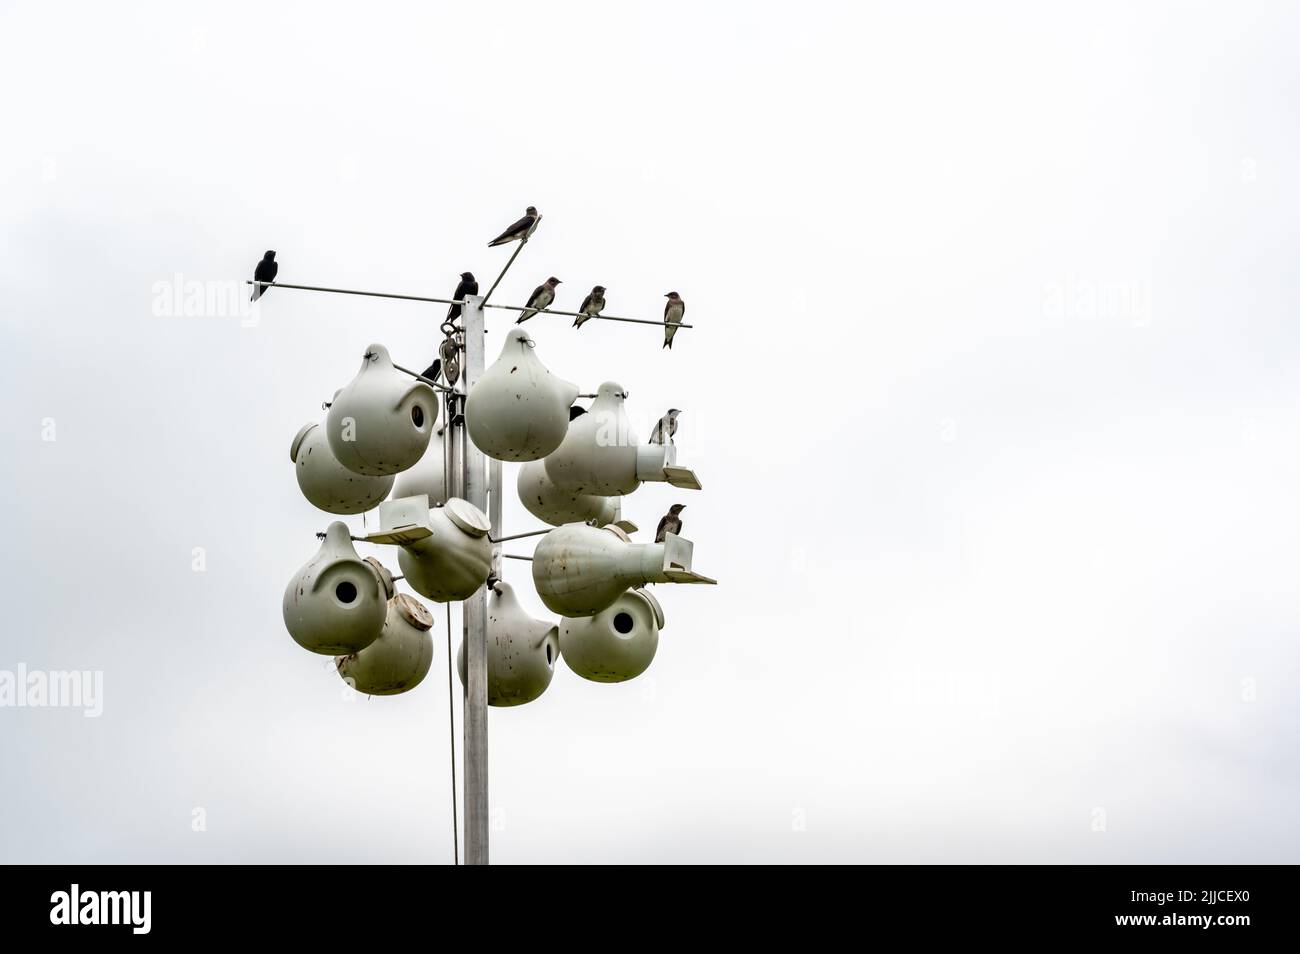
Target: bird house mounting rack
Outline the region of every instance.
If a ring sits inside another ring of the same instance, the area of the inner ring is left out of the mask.
[[[464,688],[464,831],[466,863],[488,862],[487,705],[526,705],[544,694],[561,657],[579,677],[615,683],[639,676],[651,664],[665,620],[661,604],[645,587],[653,584],[717,582],[692,570],[693,544],[682,535],[681,503],[661,519],[652,542],[633,541],[638,525],[622,516],[626,498],[647,480],[699,491],[697,475],[676,460],[677,408],[660,419],[649,442],[641,443],[628,427],[623,386],[607,381],[592,395],[550,373],[523,323],[544,315],[571,318],[574,335],[590,320],[655,325],[663,329],[662,349],[670,349],[684,324],[685,303],[679,292],[668,292],[662,319],[607,315],[607,287],[595,285],[575,312],[553,307],[564,293],[562,280],[549,276],[521,306],[488,302],[543,220],[531,207],[487,246],[516,246],[484,296],[471,272],[462,272],[453,298],[441,298],[277,282],[281,263],[268,251],[255,269],[251,297],[263,308],[271,288],[351,295],[448,305],[436,358],[419,374],[395,362],[382,343],[367,346],[355,378],[336,393],[324,419],[300,428],[289,451],[304,498],[320,510],[339,515],[363,515],[363,533],[356,537],[337,519],[321,537],[320,547],[286,587],[282,615],[292,637],[308,651],[335,656],[338,675],[354,690],[373,695],[398,695],[418,686],[432,666],[436,618],[418,598],[395,590],[396,579],[426,599],[446,603],[448,679],[451,671],[450,603],[460,602],[463,637],[457,663]],[[519,464],[518,495],[526,509],[549,527],[507,536],[502,525],[502,461]],[[502,556],[531,561],[533,584],[542,602],[559,619],[533,620],[502,575]],[[485,369],[485,308],[518,313],[495,363]],[[395,577],[377,557],[357,555],[354,542],[395,548],[402,575]],[[537,536],[533,557],[500,553],[500,542]],[[378,528],[364,532],[364,514],[378,508]],[[578,398],[595,398],[589,408],[574,404]]]

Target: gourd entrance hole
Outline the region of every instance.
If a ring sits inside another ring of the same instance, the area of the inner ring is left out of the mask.
[[[356,586],[351,581],[343,581],[338,584],[335,591],[336,595],[340,602],[347,604],[354,602],[357,597],[358,593]]]
[[[412,406],[411,413],[411,417],[414,424],[417,428],[423,426],[425,416],[423,409],[420,405],[417,404]]]
[[[631,615],[625,612],[620,612],[615,615],[613,622],[614,628],[621,634],[627,634],[631,632],[634,625],[634,621]]]

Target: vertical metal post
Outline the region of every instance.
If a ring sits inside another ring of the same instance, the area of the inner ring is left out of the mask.
[[[466,653],[466,682],[464,704],[464,796],[465,862],[471,865],[488,864],[489,850],[487,669],[486,656],[487,593],[484,585],[463,604],[464,642]],[[465,344],[462,382],[466,394],[484,372],[484,322],[481,296],[468,296],[461,312]],[[469,440],[466,427],[462,425],[460,444],[463,456],[464,498],[483,511],[487,512],[487,473],[484,456]]]

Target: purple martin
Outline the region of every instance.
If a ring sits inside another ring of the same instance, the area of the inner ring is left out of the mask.
[[[526,210],[525,215],[513,224],[497,237],[488,243],[489,248],[528,238],[535,229],[541,217],[535,207],[529,206]]]
[[[536,288],[526,303],[527,307],[520,315],[516,323],[521,323],[535,315],[539,310],[547,308],[554,300],[555,296],[556,286],[562,282],[558,278],[550,277],[541,285]]]
[[[462,300],[468,295],[477,295],[479,286],[473,274],[469,272],[461,273],[460,280],[452,297],[457,300]],[[461,317],[462,305],[450,305],[447,315],[447,321],[455,321]]]
[[[598,285],[593,287],[592,291],[584,300],[579,310],[579,314],[575,319],[573,327],[578,328],[593,316],[598,315],[604,308],[606,304],[604,296],[606,288]]]
[[[678,329],[672,326],[682,322],[686,305],[678,293],[674,291],[666,294],[665,297],[669,299],[666,305],[664,313],[665,327],[665,337],[663,347],[671,349],[674,336]]]
[[[655,542],[662,544],[665,540],[665,535],[670,532],[679,536],[682,529],[682,522],[679,516],[681,510],[685,509],[685,505],[675,504],[670,507],[669,511],[660,521],[657,528]]]
[[[278,264],[275,260],[276,251],[270,250],[265,252],[263,259],[258,263],[255,269],[254,280],[260,282],[274,282],[278,269]],[[268,289],[262,285],[254,285],[250,301],[257,301]]]
[[[670,409],[657,423],[650,438],[650,444],[669,444],[674,443],[672,439],[678,428],[677,417],[681,413],[679,409]]]

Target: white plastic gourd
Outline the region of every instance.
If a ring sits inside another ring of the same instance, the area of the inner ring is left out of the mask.
[[[557,377],[544,366],[535,354],[535,343],[525,330],[516,327],[508,332],[500,355],[472,387],[466,400],[465,418],[470,439],[485,454],[498,460],[523,462],[543,458],[561,445],[569,426],[570,409],[579,393],[578,387]]]
[[[559,637],[561,654],[569,668],[581,677],[592,681],[609,683],[626,681],[639,675],[649,667],[657,650],[660,632],[664,626],[663,612],[657,600],[645,589],[630,589],[619,596],[612,605],[591,617],[561,620]]]
[[[509,584],[497,580],[488,601],[487,644],[488,705],[503,707],[525,704],[538,698],[550,685],[554,672],[554,666],[560,655],[558,628],[555,624],[530,617],[520,603]],[[458,668],[463,685],[466,678],[465,646],[462,641],[458,657]]]
[[[529,461],[520,468],[517,480],[518,495],[525,508],[532,514],[553,527],[572,522],[593,522],[599,527],[619,520],[621,509],[621,498],[616,496],[601,496],[581,493],[556,487],[547,474],[544,461]]]
[[[447,498],[445,486],[445,451],[443,428],[436,428],[431,436],[428,446],[420,460],[411,467],[397,475],[392,486],[392,499],[421,495],[427,496],[430,505],[443,505]]]
[[[354,548],[346,525],[337,521],[330,524],[318,551],[293,577],[286,588],[283,600],[283,617],[289,633],[299,645],[312,652],[335,656],[359,652],[379,638],[386,617],[387,595],[379,575],[371,565],[359,557]]]
[[[405,594],[398,594],[387,602],[387,614],[379,637],[370,645],[356,653],[336,657],[336,668],[342,679],[359,692],[371,695],[392,695],[408,691],[418,685],[429,672],[433,656],[433,643],[430,632],[434,624],[434,617],[422,603]]]
[[[357,514],[370,510],[386,497],[394,484],[393,476],[363,476],[342,466],[335,457],[326,438],[326,429],[313,423],[304,426],[295,437],[290,450],[290,459],[294,462],[297,481],[304,496],[311,504],[324,511],[336,514]]]
[[[692,546],[690,541],[669,533],[664,543],[634,544],[623,530],[613,525],[600,528],[574,523],[551,530],[543,536],[535,549],[532,562],[532,575],[537,592],[548,609],[562,616],[575,618],[595,615],[610,606],[630,587],[639,587],[646,583],[715,583],[691,570]]]
[[[432,510],[429,514],[430,535],[401,546],[398,557],[400,567],[409,585],[422,595],[437,602],[450,602],[468,599],[485,583],[491,569],[492,545],[489,536],[490,522],[485,514],[467,501],[453,496],[442,508]]]
[[[386,348],[380,344],[371,344],[354,379],[335,396],[327,415],[326,430],[330,447],[339,463],[349,470],[367,476],[394,475],[414,465],[425,452],[436,422],[439,404],[430,385],[397,371]]]
[[[546,457],[545,466],[548,477],[555,486],[580,493],[606,496],[629,494],[641,484],[637,474],[637,437],[632,430],[625,408],[626,392],[619,383],[607,382],[599,387],[596,397],[588,411],[570,423],[563,441],[555,451]]]

